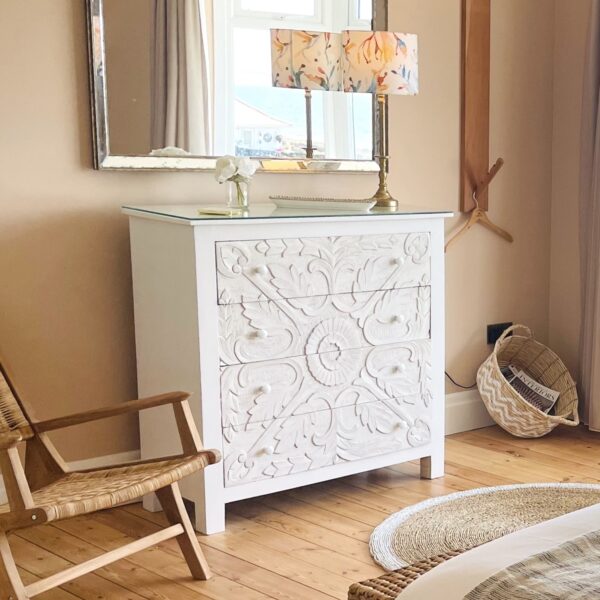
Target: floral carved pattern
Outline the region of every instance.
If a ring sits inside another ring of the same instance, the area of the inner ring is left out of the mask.
[[[301,298],[277,301],[257,302],[220,306],[220,357],[222,365],[230,365],[321,353],[331,350],[348,350],[365,347],[391,344],[430,337],[430,288],[423,287],[397,290],[344,294],[333,296]]]
[[[243,242],[226,242],[217,244],[217,275],[219,304],[225,304],[306,297],[422,286],[430,285],[430,236],[426,233],[267,240]]]
[[[308,368],[314,378],[325,386],[334,386],[349,382],[356,373],[357,366],[351,354],[342,351],[347,348],[359,348],[362,338],[360,330],[352,320],[336,318],[320,322],[312,331],[308,337],[306,347],[306,354],[308,358]]]
[[[340,362],[349,367],[337,384],[326,378],[314,377],[310,362],[313,357],[297,357],[284,360],[224,367],[221,378],[225,448],[225,470],[227,486],[320,468],[324,466],[395,452],[429,443],[431,411],[430,341],[426,340],[376,348],[327,353],[313,356],[325,361]]]
[[[227,487],[307,471],[426,445],[431,441],[432,394],[430,345],[431,309],[430,235],[426,233],[388,235],[266,240],[217,244],[222,416],[224,440],[224,469]]]

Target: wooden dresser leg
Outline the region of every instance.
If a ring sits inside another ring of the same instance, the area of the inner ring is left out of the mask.
[[[149,512],[154,513],[162,511],[162,508],[155,493],[144,496],[143,501],[143,508]]]
[[[175,483],[156,492],[158,498],[165,514],[171,525],[180,524],[184,527],[185,532],[176,538],[187,563],[194,578],[198,580],[206,580],[210,578],[211,574],[209,566],[199,544],[197,537],[185,508],[184,503],[177,483]]]
[[[422,458],[420,461],[420,473],[421,479],[435,479],[443,477],[445,473],[444,457],[443,452],[440,456],[436,455]]]
[[[8,541],[6,534],[0,531],[0,600],[28,600],[29,598],[18,572]]]
[[[210,535],[225,532],[225,507],[224,503],[219,502],[215,499],[214,503],[207,502],[195,503],[196,517],[195,530],[203,534]]]
[[[195,504],[195,520],[194,524],[196,531],[206,535],[221,533],[225,531],[225,511],[223,469],[211,466],[198,474],[197,480],[191,480],[193,476],[186,479],[183,491],[183,496]],[[219,440],[214,443],[213,447],[219,447],[223,441]],[[193,489],[189,484],[193,481]]]

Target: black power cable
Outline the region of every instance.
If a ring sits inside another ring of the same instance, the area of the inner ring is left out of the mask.
[[[455,381],[455,380],[446,370],[445,374],[448,379],[457,387],[467,390],[473,389],[477,387],[477,383],[472,384],[474,385],[469,386],[465,386]]]

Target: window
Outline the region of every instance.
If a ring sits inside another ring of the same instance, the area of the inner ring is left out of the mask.
[[[349,6],[349,19],[348,26],[352,29],[363,29],[367,30],[371,28],[373,17],[373,0],[348,0]]]
[[[273,88],[271,78],[271,39],[269,30],[243,27],[233,27],[234,92],[235,96],[234,125],[236,144],[235,151],[236,155],[253,156],[297,158],[305,157],[306,136],[305,103],[303,90]],[[314,136],[319,153],[324,156],[324,140],[322,120],[323,110],[321,101],[316,99],[314,110],[315,115]],[[248,135],[249,130],[253,132],[252,136]]]
[[[349,28],[370,29],[370,20],[359,20],[360,15],[369,17],[372,0],[219,0],[215,5],[215,37],[221,41],[215,47],[216,68],[215,101],[215,154],[296,159],[306,158],[306,104],[304,90],[272,87],[270,28],[339,31]],[[312,99],[314,158],[371,160],[372,156],[372,96],[313,91]]]
[[[240,7],[242,11],[248,12],[267,13],[285,16],[304,16],[313,17],[317,15],[317,4],[316,0],[240,0]]]
[[[358,20],[363,21],[368,21],[370,22],[373,18],[373,7],[372,0],[357,0],[358,4],[357,11],[358,15]]]

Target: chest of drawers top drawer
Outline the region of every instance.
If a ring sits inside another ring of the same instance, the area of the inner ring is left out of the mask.
[[[216,245],[218,304],[226,304],[317,296],[424,286],[429,285],[431,272],[430,259],[430,235],[426,233],[279,239],[247,241],[219,242]]]

